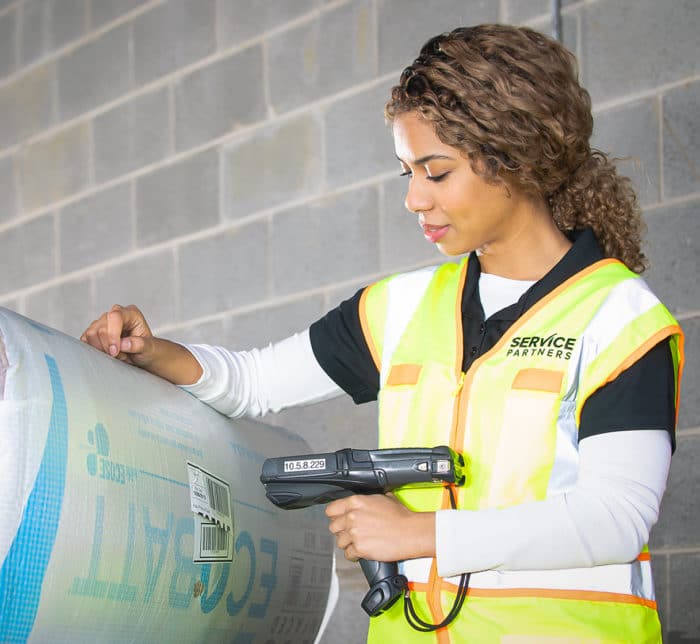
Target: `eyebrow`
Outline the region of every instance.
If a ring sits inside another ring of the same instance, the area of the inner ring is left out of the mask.
[[[429,162],[433,160],[455,160],[451,157],[446,155],[436,154],[430,154],[415,160],[414,163],[416,165],[422,165]],[[402,163],[406,163],[401,158],[396,155],[396,158]]]

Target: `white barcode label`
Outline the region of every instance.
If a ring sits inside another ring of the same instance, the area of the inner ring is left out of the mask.
[[[316,459],[307,459],[285,460],[284,463],[284,472],[286,473],[290,472],[322,470],[326,469],[326,458],[318,458]]]
[[[227,530],[231,530],[233,525],[231,507],[230,489],[228,483],[193,463],[187,462],[188,477],[190,490],[191,511],[200,514]]]
[[[216,523],[208,521],[200,515],[195,515],[194,529],[194,538],[193,561],[196,562],[227,561],[232,561],[233,557],[233,531],[225,529]]]

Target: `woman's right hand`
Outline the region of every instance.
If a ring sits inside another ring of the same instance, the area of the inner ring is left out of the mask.
[[[197,382],[202,375],[201,365],[187,348],[179,344],[153,335],[141,311],[134,305],[123,306],[115,304],[110,310],[91,323],[81,336],[82,341],[115,358],[146,370],[175,384],[188,385]]]
[[[81,336],[82,341],[115,358],[145,369],[155,358],[155,344],[153,335],[141,311],[134,305],[122,306],[115,303],[109,311],[104,313],[96,320],[91,323]]]

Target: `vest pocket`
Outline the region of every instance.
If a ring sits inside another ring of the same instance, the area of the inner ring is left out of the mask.
[[[485,507],[503,507],[545,498],[555,456],[558,412],[560,404],[560,392],[564,375],[563,371],[530,368],[517,371],[502,408],[501,430],[492,453],[493,462]]]
[[[422,368],[422,366],[418,364],[399,364],[397,365],[393,365],[387,379],[386,386],[414,385],[418,382]]]
[[[534,368],[519,370],[512,384],[512,389],[519,389],[559,393],[564,375],[562,371]]]
[[[379,394],[379,447],[431,447],[442,444],[449,444],[453,418],[456,385],[452,371],[443,365],[435,363],[393,365]]]

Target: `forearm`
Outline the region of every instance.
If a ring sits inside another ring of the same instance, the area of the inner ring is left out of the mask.
[[[261,349],[254,349],[250,351],[231,351],[225,348],[206,345],[189,345],[188,349],[199,362],[202,376],[194,384],[183,388],[222,413],[231,417],[250,416],[259,416],[289,407],[318,402],[343,393],[339,387],[329,378],[318,364],[311,349],[308,330]]]
[[[488,509],[476,511],[450,510],[437,512],[436,521],[436,547],[439,575],[449,576],[463,572],[496,569],[508,570],[573,568],[629,561],[635,557],[648,539],[649,531],[658,518],[659,505],[665,488],[671,452],[669,435],[665,431],[646,430],[620,432],[591,437],[581,443],[579,480],[571,491],[539,501],[501,509]]]
[[[202,367],[192,353],[183,345],[161,338],[153,337],[153,359],[142,368],[176,385],[190,385],[197,382],[202,377]]]

